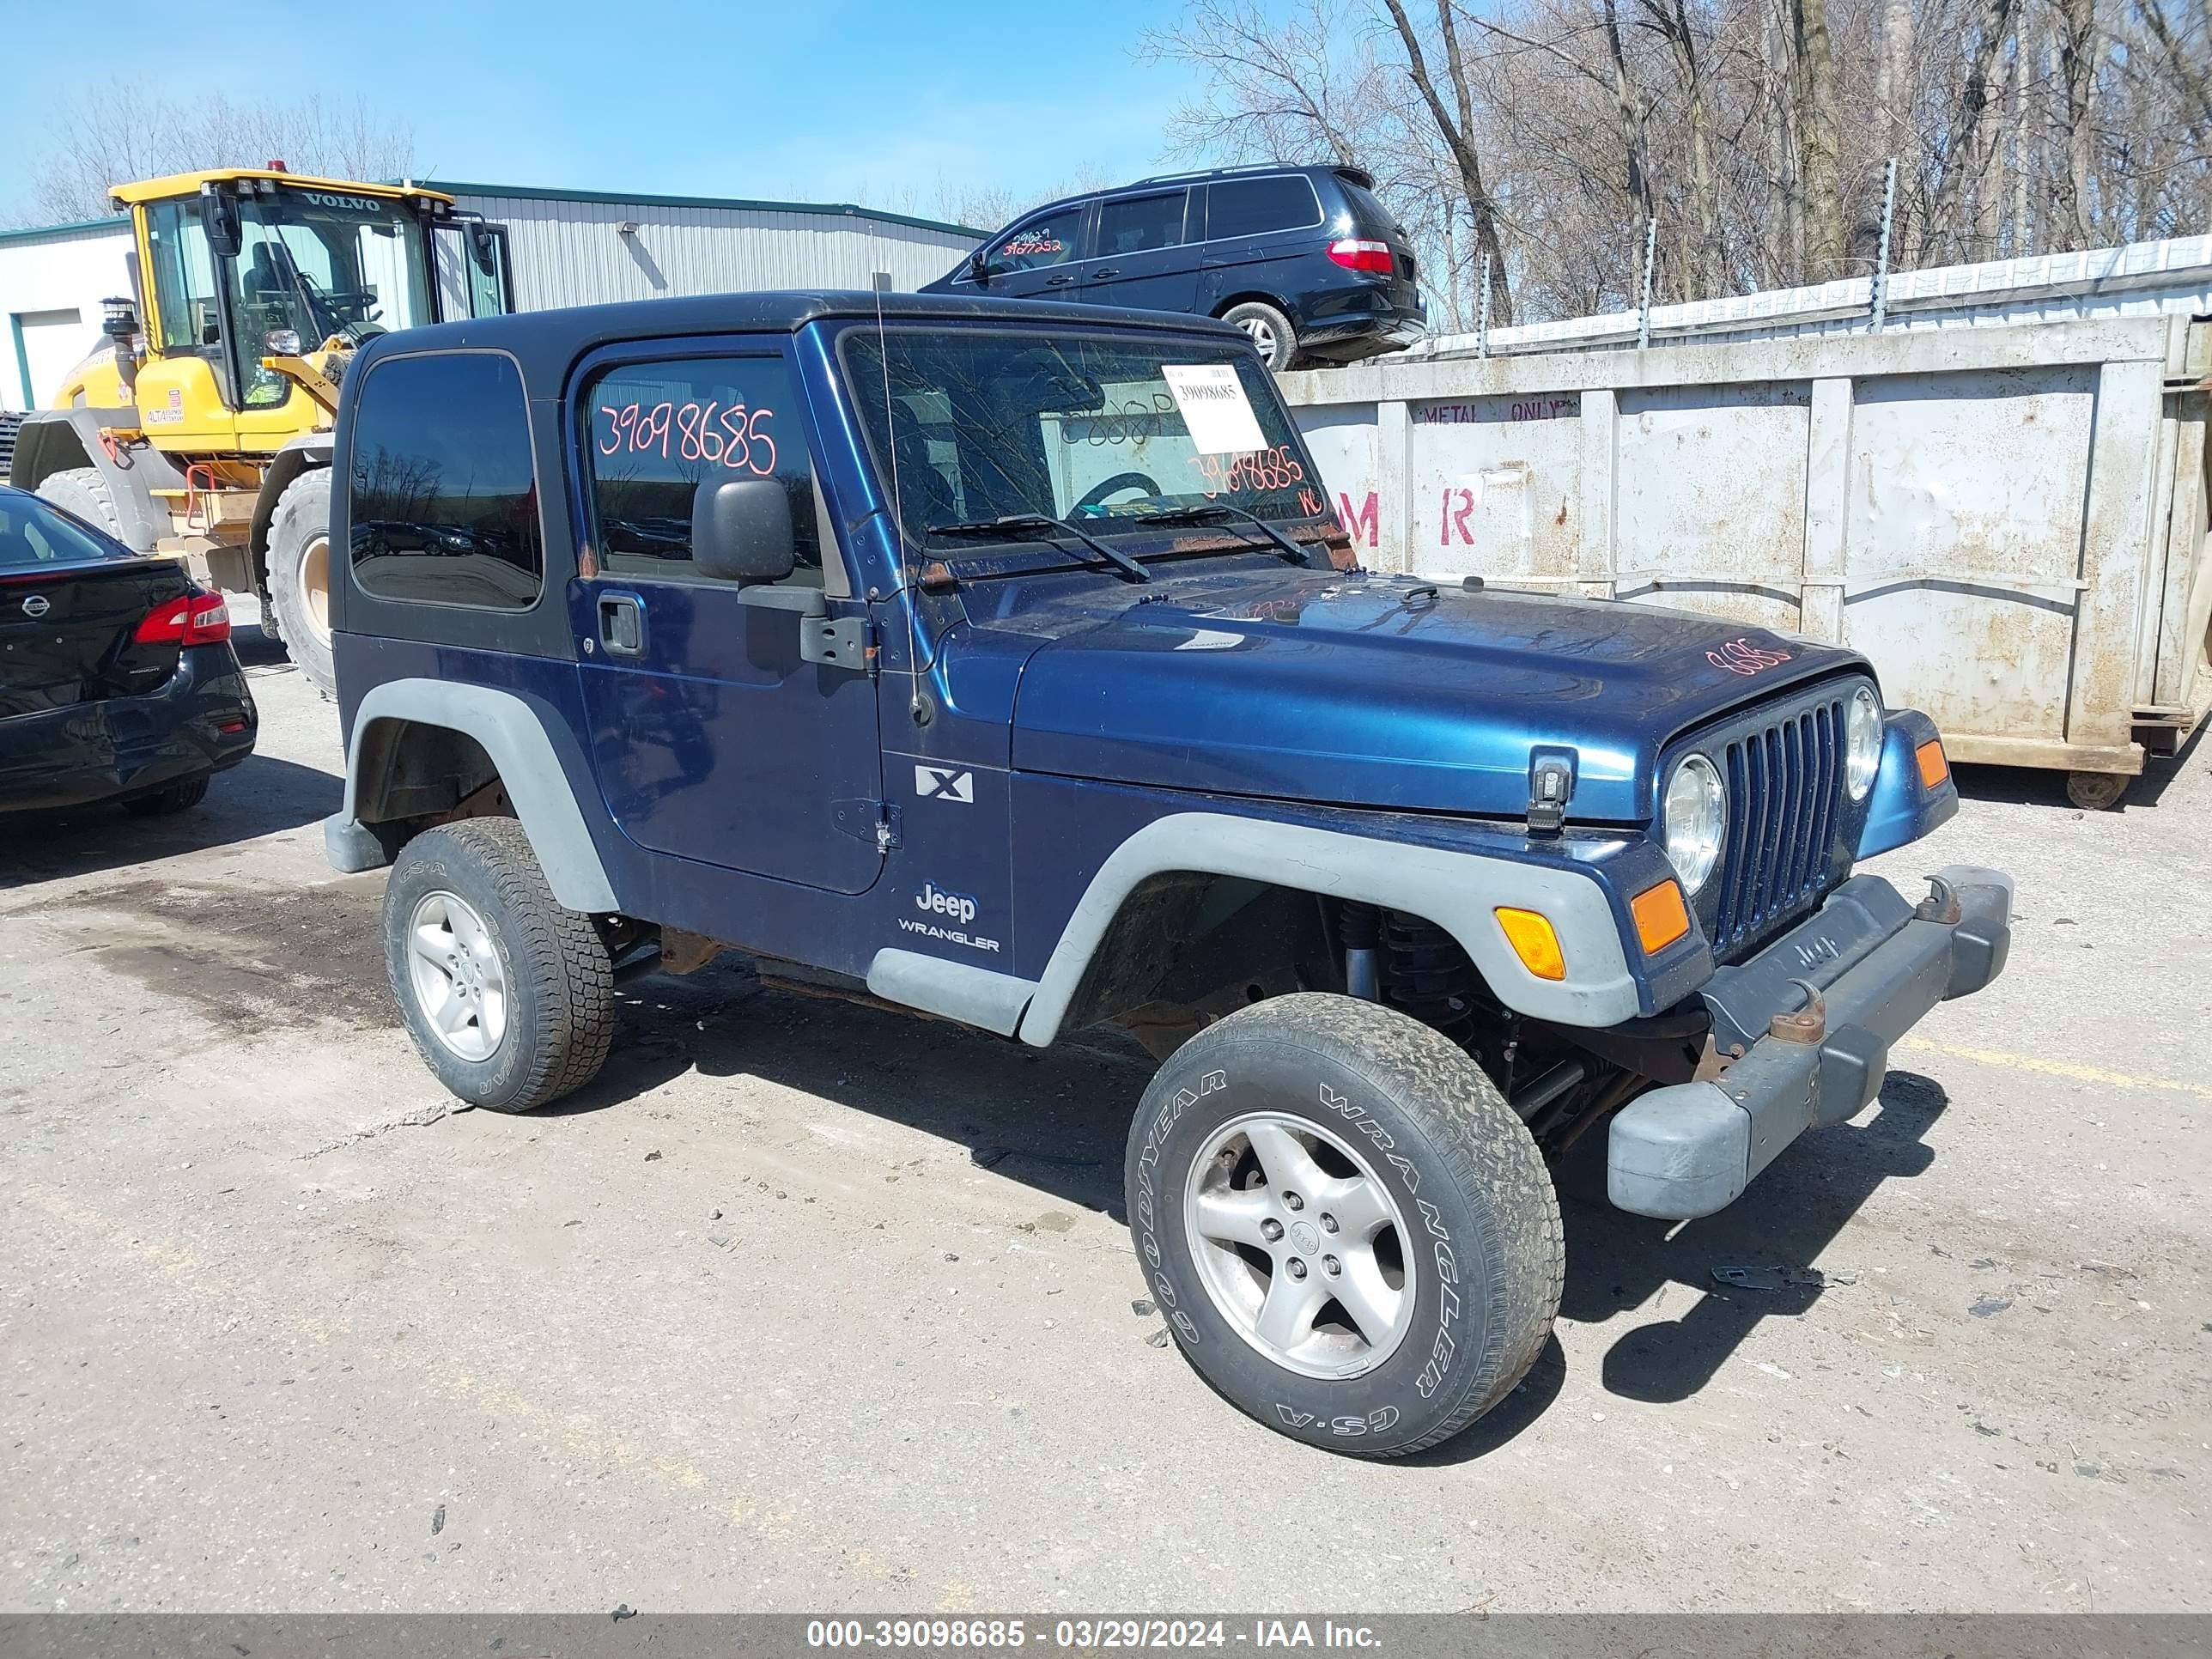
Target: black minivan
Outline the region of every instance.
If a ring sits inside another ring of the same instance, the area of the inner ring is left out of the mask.
[[[1426,312],[1415,277],[1415,258],[1405,233],[1372,192],[1372,178],[1352,167],[1259,167],[1165,176],[1055,202],[1016,221],[922,292],[1050,299],[1221,317],[1245,330],[1273,370],[1304,362],[1351,362],[1401,349],[1423,335]]]

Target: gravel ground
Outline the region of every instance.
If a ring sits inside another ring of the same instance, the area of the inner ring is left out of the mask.
[[[1977,773],[1954,823],[1876,866],[1902,884],[1946,861],[1989,861],[2015,872],[2021,915],[2009,974],[1986,994],[1939,1009],[1900,1049],[1877,1107],[1795,1146],[1729,1212],[1674,1233],[1603,1205],[1601,1136],[1562,1174],[1571,1261],[1558,1338],[1523,1389],[1464,1437],[1407,1466],[1332,1460],[1235,1416],[1155,1336],[1118,1210],[1119,1148],[1146,1072],[1116,1049],[1068,1044],[1043,1056],[951,1028],[762,987],[739,964],[631,987],[615,1059],[588,1091],[532,1118],[452,1113],[395,1023],[377,945],[381,876],[333,879],[316,823],[339,799],[335,713],[266,647],[249,650],[265,719],[261,751],[185,819],[146,824],[110,814],[10,836],[0,850],[0,1608],[347,1611],[465,1609],[2206,1610],[2212,1293],[2206,1190],[2212,790],[2201,757],[2147,778],[2120,812],[2080,814],[2047,775]],[[1784,1268],[1767,1291],[1717,1282],[1728,1265]]]

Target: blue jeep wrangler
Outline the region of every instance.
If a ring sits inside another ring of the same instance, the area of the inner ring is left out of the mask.
[[[1613,1201],[1655,1218],[1712,1213],[1808,1127],[1846,1120],[1875,1097],[1893,1043],[1937,1001],[1979,989],[2004,965],[2011,884],[1987,869],[1944,869],[1916,901],[1852,863],[1919,836],[1957,806],[1940,740],[1923,714],[1885,708],[1865,661],[1850,652],[1676,612],[1363,574],[1253,345],[1231,325],[1168,315],[923,295],[786,294],[664,301],[428,326],[367,343],[343,382],[331,535],[349,555],[331,614],[349,781],[326,845],[342,871],[392,866],[384,910],[392,988],[422,1056],[455,1095],[485,1108],[526,1111],[588,1081],[609,1053],[620,975],[693,970],[727,945],[878,999],[1040,1047],[1079,1027],[1118,1024],[1160,1059],[1127,1140],[1127,1209],[1147,1287],[1205,1381],[1273,1429],[1342,1452],[1398,1455],[1451,1436],[1511,1390],[1545,1343],[1561,1291],[1562,1224],[1546,1161],[1602,1123]]]

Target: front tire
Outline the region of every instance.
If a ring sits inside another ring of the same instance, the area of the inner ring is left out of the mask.
[[[1339,995],[1300,993],[1243,1009],[1200,1033],[1169,1059],[1146,1092],[1131,1133],[1125,1173],[1129,1218],[1144,1272],[1188,1361],[1228,1401],[1281,1434],[1334,1451],[1372,1458],[1403,1455],[1447,1440],[1502,1400],[1531,1368],[1548,1338],[1563,1287],[1564,1248],[1557,1197],[1534,1142],[1479,1066],[1448,1038],[1395,1010]]]
[[[330,475],[327,469],[318,468],[301,473],[285,488],[271,516],[267,555],[269,602],[285,648],[296,666],[325,695],[335,691],[335,674],[331,645],[331,592],[338,571],[331,557],[330,538]]]
[[[448,1091],[472,1104],[502,1112],[527,1112],[582,1086],[598,1073],[611,1046],[616,1011],[611,961],[591,917],[562,908],[553,896],[519,821],[484,817],[434,828],[412,839],[400,852],[387,885],[384,911],[391,986],[419,1054]]]

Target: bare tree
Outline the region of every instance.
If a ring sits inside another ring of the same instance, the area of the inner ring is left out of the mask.
[[[2212,217],[2212,23],[2203,0],[1444,0],[1432,18],[1422,0],[1198,0],[1186,27],[1148,40],[1147,51],[1199,66],[1206,96],[1177,123],[1176,141],[1192,158],[1351,162],[1368,168],[1419,243],[1434,313],[1447,325],[1463,325],[1483,252],[1512,299],[1497,315],[1553,316],[1632,304],[1644,223],[1658,223],[1656,287],[1662,299],[1699,297],[1867,273],[1879,240],[1886,164],[1899,164],[1892,258],[1930,264],[2204,231]]]
[[[295,171],[372,181],[404,177],[413,168],[416,146],[411,125],[364,100],[239,103],[222,96],[172,96],[145,86],[125,85],[77,94],[46,125],[44,153],[33,161],[27,221],[51,222],[93,219],[110,212],[109,191],[117,185],[207,167],[253,166],[279,158]]]

